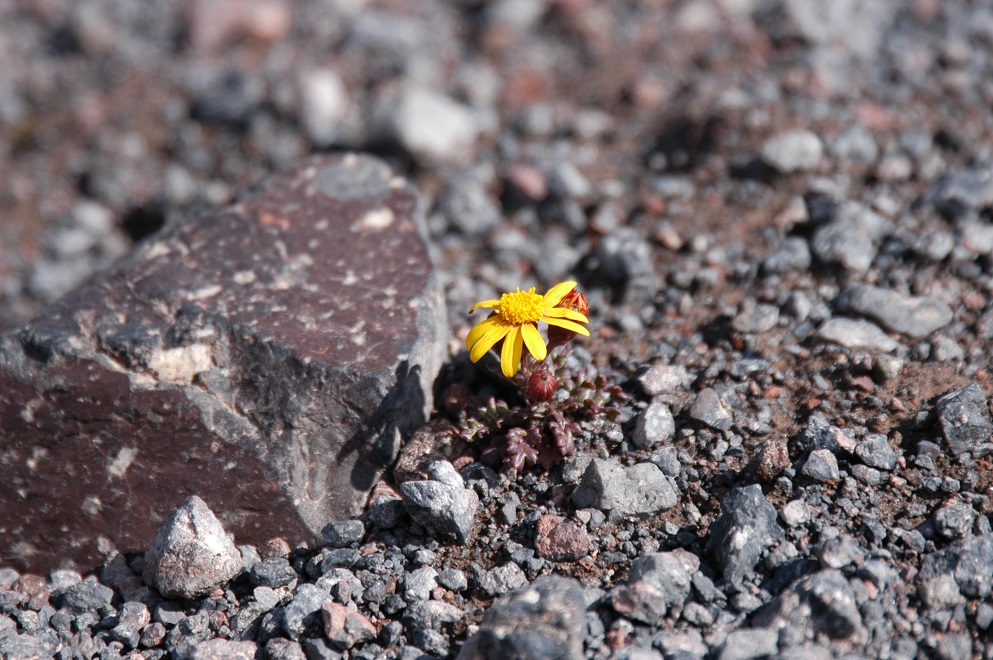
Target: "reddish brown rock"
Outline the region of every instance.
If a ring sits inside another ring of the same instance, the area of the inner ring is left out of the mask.
[[[549,515],[544,515],[536,523],[535,550],[538,556],[554,561],[570,562],[579,560],[589,552],[590,540],[589,536],[583,527],[574,522],[559,516]]]
[[[356,645],[374,639],[377,633],[375,626],[362,614],[337,603],[330,602],[323,605],[322,614],[326,636],[335,646],[343,650],[349,649]]]
[[[349,155],[315,158],[297,169],[275,176],[241,202],[215,214],[176,223],[144,243],[112,269],[61,300],[30,325],[0,336],[0,439],[0,550],[7,561],[42,571],[67,562],[89,569],[108,551],[141,551],[151,541],[158,523],[191,495],[201,496],[240,543],[260,544],[277,535],[292,543],[318,537],[326,522],[356,514],[384,467],[394,460],[402,438],[423,422],[431,404],[431,384],[442,361],[447,329],[441,296],[419,227],[416,191],[375,158]]]

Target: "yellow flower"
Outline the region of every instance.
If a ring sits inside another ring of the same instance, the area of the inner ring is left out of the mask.
[[[543,296],[536,293],[534,288],[523,292],[519,288],[514,292],[503,294],[499,300],[484,300],[472,306],[470,313],[479,308],[495,309],[494,313],[474,327],[466,337],[466,346],[472,362],[476,362],[500,340],[504,340],[501,352],[501,366],[503,374],[509,378],[516,374],[520,365],[524,345],[537,360],[543,360],[547,354],[547,347],[544,339],[538,331],[536,325],[540,321],[588,336],[588,330],[579,323],[589,323],[587,316],[575,310],[556,306],[576,287],[577,282],[567,281],[554,286]]]

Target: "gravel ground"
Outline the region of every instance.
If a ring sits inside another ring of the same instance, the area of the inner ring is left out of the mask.
[[[586,0],[423,2],[193,0],[185,2],[54,1],[0,4],[0,328],[17,325],[175,217],[221,206],[247,185],[317,149],[359,149],[378,153],[415,181],[424,195],[438,265],[448,295],[452,364],[439,385],[489,386],[463,355],[469,305],[508,290],[576,277],[589,300],[592,335],[573,351],[574,363],[624,389],[619,425],[584,429],[579,451],[548,472],[530,468],[516,479],[462,459],[433,465],[429,479],[403,484],[404,505],[385,492],[360,521],[330,526],[323,547],[232,548],[212,591],[164,599],[137,576],[155,580],[163,552],[112,559],[96,581],[65,570],[43,578],[0,567],[0,657],[355,658],[441,656],[480,656],[627,658],[993,658],[991,490],[990,349],[993,338],[993,8],[987,2],[742,0],[597,4]],[[190,515],[213,516],[189,502]]]

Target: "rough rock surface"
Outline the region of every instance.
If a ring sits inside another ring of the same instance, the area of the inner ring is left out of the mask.
[[[97,564],[97,542],[124,552],[145,547],[161,517],[195,492],[204,498],[241,542],[261,542],[275,535],[297,540],[319,535],[326,522],[357,513],[382,469],[395,458],[402,437],[422,423],[431,407],[431,384],[440,365],[446,332],[444,313],[426,247],[419,234],[418,198],[412,187],[376,158],[347,155],[315,158],[296,169],[276,176],[240,202],[218,213],[177,223],[142,245],[110,271],[60,301],[32,323],[0,337],[0,425],[4,430],[0,490],[3,555],[22,565],[50,567],[69,550],[81,567]]]
[[[510,657],[521,658],[582,658],[582,642],[586,604],[584,590],[575,580],[559,577],[544,577],[496,602],[487,612],[476,636],[469,640],[458,657],[462,660],[493,660]]]
[[[166,597],[190,599],[208,594],[216,588],[222,586],[242,570],[241,555],[217,518],[202,499],[193,495],[162,523],[145,555],[144,580]]]

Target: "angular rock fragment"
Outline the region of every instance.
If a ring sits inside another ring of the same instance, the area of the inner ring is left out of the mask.
[[[191,660],[253,660],[256,656],[257,646],[255,642],[249,641],[236,641],[217,638],[202,642],[193,647],[187,657]]]
[[[778,523],[776,510],[766,499],[758,485],[737,487],[729,492],[721,499],[721,517],[712,524],[709,546],[729,583],[736,585],[754,568],[763,552],[785,537]]]
[[[632,441],[635,446],[643,449],[650,448],[670,440],[675,435],[675,424],[670,408],[660,401],[653,401],[638,417]]]
[[[945,303],[935,298],[924,296],[906,296],[895,291],[871,286],[863,285],[857,287],[847,294],[845,302],[848,308],[879,323],[887,329],[916,338],[927,336],[951,322],[953,315],[951,308]]]
[[[791,173],[797,171],[814,169],[820,161],[823,154],[823,144],[818,136],[811,131],[803,130],[795,130],[779,134],[771,138],[764,143],[761,153],[762,160],[769,166],[782,173]]]
[[[547,514],[538,519],[535,530],[535,549],[537,556],[554,561],[570,562],[579,560],[589,552],[591,540],[583,526],[559,516]]]
[[[626,468],[604,459],[594,459],[587,469],[580,484],[573,493],[572,500],[580,508],[592,507],[624,516],[636,516],[647,515],[674,507],[678,501],[678,493],[671,479],[665,476],[657,466],[651,463],[642,463]]]
[[[573,579],[554,576],[538,578],[530,585],[512,593],[494,603],[484,616],[479,632],[468,640],[459,656],[459,660],[504,660],[511,657],[526,660],[544,658],[583,658],[586,601],[583,587]]]
[[[967,537],[925,557],[920,569],[919,578],[922,583],[937,576],[952,575],[962,593],[968,597],[986,599],[991,593],[990,575],[993,575],[993,535],[987,534]]]
[[[681,609],[691,593],[692,575],[701,568],[699,558],[683,549],[670,552],[644,554],[632,562],[628,578],[629,582],[645,582],[654,586],[664,594],[664,600],[667,607]]]
[[[206,595],[238,574],[242,568],[241,555],[219,521],[203,500],[194,495],[162,523],[151,545],[145,555],[144,580],[166,597],[190,599]]]
[[[404,507],[414,520],[443,536],[465,546],[472,534],[472,526],[479,503],[478,497],[472,489],[460,488],[434,481],[410,481],[400,484]]]
[[[990,420],[986,395],[978,384],[973,383],[965,387],[947,394],[939,399],[936,405],[938,420],[947,443],[952,454],[957,456],[968,453],[993,436],[993,424]]]
[[[698,395],[689,412],[689,416],[713,428],[724,431],[730,429],[733,422],[733,413],[721,400],[714,388],[705,388]]]
[[[853,201],[845,201],[834,206],[828,221],[817,228],[811,240],[811,249],[815,256],[824,263],[837,264],[850,271],[864,273],[870,268],[878,250],[879,245],[891,228],[890,221],[867,207]]]
[[[864,641],[866,633],[853,589],[841,572],[834,569],[826,569],[797,581],[760,611],[753,620],[753,625],[776,629],[791,628],[798,634],[809,639],[820,633],[834,639],[849,639],[855,642]]]
[[[208,216],[175,223],[141,245],[112,269],[58,302],[33,323],[0,336],[0,457],[6,477],[0,484],[0,547],[7,559],[37,569],[52,569],[69,554],[84,568],[99,565],[98,539],[121,552],[142,550],[162,516],[194,493],[204,498],[242,542],[259,544],[276,535],[295,542],[319,536],[327,522],[357,514],[382,470],[394,460],[401,439],[422,424],[431,408],[431,384],[444,357],[447,328],[441,296],[418,225],[421,221],[415,190],[377,159],[353,155],[317,157],[268,181],[237,204]]]
[[[337,603],[331,602],[323,604],[322,613],[325,633],[328,639],[339,649],[346,650],[373,639],[376,634],[376,629],[366,616]]]
[[[901,345],[888,336],[876,325],[867,321],[843,318],[833,318],[826,321],[818,331],[818,335],[825,340],[850,349],[867,349],[888,352],[895,350]]]

